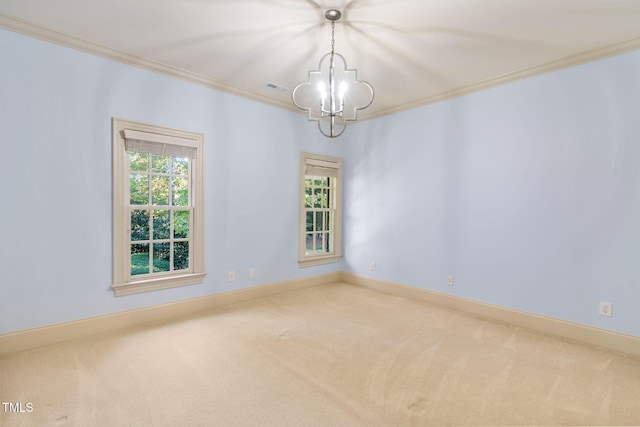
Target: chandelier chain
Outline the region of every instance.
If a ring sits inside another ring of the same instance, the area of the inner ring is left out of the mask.
[[[334,48],[335,40],[334,42],[335,28],[335,21],[332,21],[331,24],[332,28],[331,39],[331,53],[333,56],[334,52]]]

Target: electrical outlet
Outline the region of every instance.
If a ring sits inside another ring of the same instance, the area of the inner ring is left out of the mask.
[[[228,276],[228,281],[231,282],[235,281],[235,272],[233,271],[229,271]]]
[[[375,260],[374,262],[373,260],[370,264],[370,270],[375,271],[377,268]]]
[[[612,304],[608,302],[600,302],[599,308],[599,312],[600,316],[611,317],[612,315]]]
[[[453,277],[452,275],[448,275],[447,278],[447,285],[452,286],[453,286]]]
[[[255,277],[255,268],[250,268],[249,271],[249,279],[254,279]]]

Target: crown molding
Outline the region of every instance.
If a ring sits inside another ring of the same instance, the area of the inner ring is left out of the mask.
[[[294,112],[304,114],[290,103],[276,100],[231,85],[225,84],[197,73],[107,47],[39,26],[24,20],[10,16],[0,14],[0,27],[36,38],[140,68],[220,91]],[[360,122],[439,102],[536,76],[575,66],[640,49],[640,38],[635,38],[608,46],[591,50],[536,66],[490,78],[456,89],[444,92],[397,106],[380,110],[367,114],[361,112],[358,118]]]
[[[231,85],[225,84],[197,73],[191,72],[184,69],[132,54],[91,42],[53,30],[45,28],[24,20],[10,16],[0,14],[0,27],[15,32],[77,50],[164,75],[227,93],[292,111],[298,112],[299,110],[285,102],[274,100]]]
[[[505,74],[477,82],[464,87],[444,92],[399,106],[377,111],[377,112],[359,117],[360,120],[367,120],[439,102],[514,82],[528,78],[576,66],[640,49],[640,38],[635,38],[601,48],[591,50],[540,65]]]

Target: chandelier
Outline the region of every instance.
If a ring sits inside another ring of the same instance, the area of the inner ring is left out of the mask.
[[[308,112],[308,120],[318,122],[318,128],[324,136],[332,138],[338,137],[344,132],[347,122],[357,120],[357,111],[367,108],[372,104],[374,97],[373,87],[367,82],[357,80],[357,70],[347,68],[346,61],[343,56],[334,51],[335,22],[341,18],[341,12],[335,9],[331,9],[325,12],[325,18],[331,22],[331,52],[324,55],[320,60],[318,70],[309,71],[309,81],[298,84],[292,92],[292,101],[299,108]]]

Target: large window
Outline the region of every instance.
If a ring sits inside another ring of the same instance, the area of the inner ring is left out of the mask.
[[[113,154],[114,276],[113,288],[116,296],[196,283],[200,283],[204,277],[203,264],[203,193],[202,189],[203,171],[203,136],[199,134],[121,120],[113,119]]]
[[[341,255],[341,160],[337,158],[307,153],[302,153],[300,168],[301,189],[300,193],[301,205],[300,222],[299,263],[302,267],[333,262],[338,262]]]

